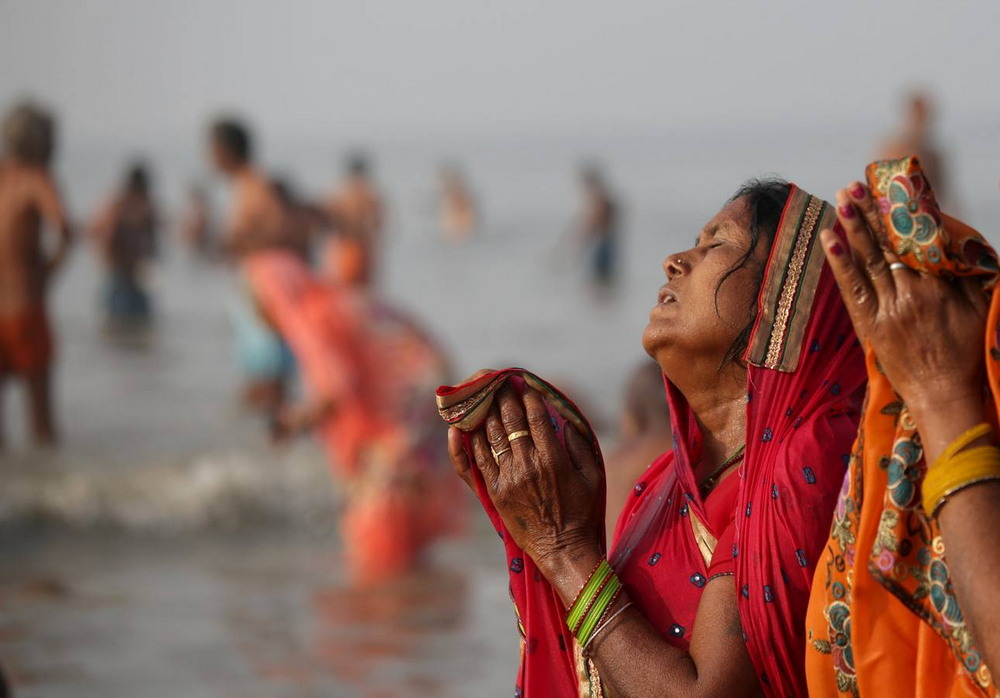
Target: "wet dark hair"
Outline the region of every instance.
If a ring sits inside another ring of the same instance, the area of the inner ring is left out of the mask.
[[[756,178],[745,181],[730,198],[726,204],[739,200],[745,201],[749,219],[748,231],[750,239],[750,247],[740,260],[722,276],[716,288],[716,304],[719,288],[733,273],[748,266],[758,246],[763,243],[770,247],[773,243],[780,220],[792,186],[786,181],[779,178]],[[731,345],[723,361],[723,365],[740,360],[747,347],[757,317],[756,302],[753,315]],[[763,282],[764,266],[758,270],[757,287]]]
[[[215,122],[210,129],[213,140],[243,162],[250,161],[252,155],[251,140],[249,132],[245,125],[237,120],[229,119],[222,119]]]
[[[145,163],[141,161],[135,161],[128,168],[126,176],[126,188],[137,193],[145,194],[149,192],[150,178],[149,169]]]
[[[350,174],[356,176],[367,176],[369,169],[369,161],[366,155],[363,153],[358,152],[351,155],[347,161],[347,169]]]
[[[13,107],[4,117],[0,125],[4,154],[37,165],[47,167],[51,159],[55,146],[55,124],[53,116],[44,108],[30,101],[25,101]]]

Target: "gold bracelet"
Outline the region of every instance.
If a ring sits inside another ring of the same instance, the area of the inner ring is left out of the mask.
[[[928,464],[928,470],[933,469],[946,462],[952,458],[968,446],[977,439],[992,433],[992,426],[987,423],[981,423],[964,432],[951,442],[937,458],[932,464]]]
[[[963,483],[945,493],[935,506],[932,516],[937,517],[945,504],[947,504],[951,497],[961,491],[975,485],[990,482],[996,482],[1000,481],[1000,475],[990,475]]]
[[[975,447],[956,453],[952,452],[947,460],[938,459],[933,467],[928,470],[922,484],[922,495],[924,511],[929,517],[933,517],[940,508],[947,497],[972,484],[990,479],[1000,479],[1000,449],[992,445]]]

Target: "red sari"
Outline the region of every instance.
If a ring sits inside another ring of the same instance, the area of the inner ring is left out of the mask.
[[[301,259],[286,251],[270,251],[253,254],[245,263],[246,275],[261,310],[289,344],[302,370],[305,387],[314,397],[328,401],[334,408],[316,430],[334,473],[345,486],[346,503],[342,526],[347,561],[355,577],[361,580],[380,579],[410,570],[428,543],[457,527],[462,507],[455,504],[460,488],[449,466],[433,405],[425,396],[445,375],[446,363],[442,353],[412,321],[390,307],[344,286],[336,286],[318,279]]]
[[[639,482],[619,521],[610,559],[636,606],[669,643],[687,650],[701,593],[711,577],[732,575],[748,651],[765,693],[770,696],[804,695],[804,619],[812,574],[826,535],[857,427],[865,376],[863,356],[818,242],[819,229],[834,225],[831,206],[793,187],[774,241],[758,303],[759,314],[745,358],[749,364],[745,458],[737,473],[725,479],[703,502],[693,472],[700,456],[702,437],[694,416],[679,392],[668,384],[676,449],[656,461]],[[505,540],[512,593],[522,632],[522,658],[516,694],[531,698],[602,695],[600,680],[592,663],[584,662],[564,622],[565,610],[554,591],[505,532],[481,482],[479,497]],[[439,391],[439,407],[450,424],[459,416],[447,404],[464,389],[492,390],[483,380],[504,378],[497,373],[462,388]],[[483,417],[470,410],[459,428],[473,430]],[[568,419],[566,406],[554,410],[554,418]],[[484,404],[466,395],[467,407]]]

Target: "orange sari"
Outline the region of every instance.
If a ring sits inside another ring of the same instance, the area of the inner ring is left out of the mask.
[[[413,569],[422,551],[437,538],[458,528],[462,511],[460,486],[450,467],[434,404],[425,395],[446,378],[446,360],[434,344],[411,320],[389,306],[346,287],[326,283],[315,277],[305,262],[290,252],[274,250],[252,254],[243,267],[260,309],[289,344],[301,369],[307,391],[332,405],[332,410],[316,430],[336,478],[343,483],[346,497],[342,529],[347,562],[355,578],[364,581],[389,577]]]
[[[866,350],[869,385],[865,411],[824,554],[816,568],[807,619],[807,676],[810,697],[819,698],[911,696],[918,698],[976,698],[1000,695],[972,639],[953,591],[945,546],[938,524],[923,512],[920,488],[927,468],[915,422],[880,370],[870,346]],[[916,158],[872,163],[867,170],[869,185],[880,206],[886,238],[881,242],[906,264],[925,273],[946,276],[981,276],[987,294],[997,279],[998,267],[995,253],[976,231],[941,214]],[[993,400],[1000,396],[1000,346],[1000,294],[992,295],[985,346],[988,378]]]

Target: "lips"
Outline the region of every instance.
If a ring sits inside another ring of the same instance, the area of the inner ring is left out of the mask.
[[[658,305],[673,303],[678,301],[676,293],[666,285],[660,288],[658,299]]]

